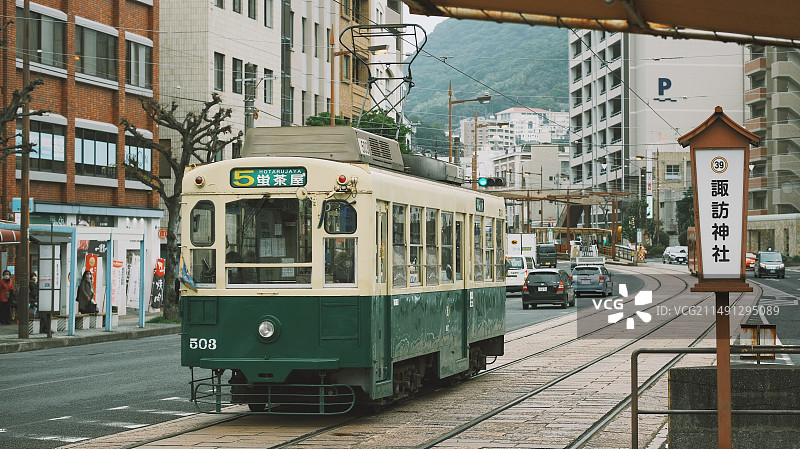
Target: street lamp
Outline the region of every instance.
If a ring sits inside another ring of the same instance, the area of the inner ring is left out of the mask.
[[[480,124],[478,122],[477,109],[475,113],[474,145],[474,149],[472,163],[472,186],[474,190],[477,190],[477,159],[478,137],[478,129],[483,127],[494,126],[498,126],[501,128],[507,128],[510,124],[507,122],[495,122]],[[470,100],[462,100],[465,101],[472,101]]]
[[[475,98],[471,99],[459,100],[453,100],[452,82],[450,82],[449,89],[449,99],[448,104],[449,110],[448,109],[449,132],[448,136],[449,144],[449,158],[448,160],[451,164],[453,161],[453,155],[452,124],[452,105],[471,101],[477,101],[481,104],[486,104],[491,101],[491,97],[487,92],[482,96]],[[476,116],[477,118],[477,111]]]

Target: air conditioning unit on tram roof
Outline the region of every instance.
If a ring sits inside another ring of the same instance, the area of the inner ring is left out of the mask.
[[[404,171],[404,163],[399,145],[396,141],[361,130],[345,126],[308,126],[304,127],[266,127],[252,128],[247,131],[242,151],[242,157],[309,157],[344,162],[359,162],[399,171]]]

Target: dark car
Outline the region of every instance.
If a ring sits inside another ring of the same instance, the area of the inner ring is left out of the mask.
[[[571,276],[574,286],[576,297],[584,293],[594,293],[603,296],[610,296],[613,292],[613,282],[611,279],[611,275],[604,266],[594,265],[579,265],[574,268]]]
[[[555,268],[557,263],[557,258],[556,249],[554,244],[545,244],[547,243],[537,245],[536,250],[536,260],[537,266],[542,268],[546,267],[551,268]]]
[[[778,278],[785,278],[785,265],[783,261],[781,253],[769,251],[762,251],[757,253],[756,257],[754,273],[754,277],[763,277],[774,276]]]
[[[523,287],[522,296],[522,301],[523,309],[534,308],[540,304],[550,304],[559,305],[563,308],[575,305],[575,291],[566,270],[552,268],[554,269],[537,269],[530,272]]]

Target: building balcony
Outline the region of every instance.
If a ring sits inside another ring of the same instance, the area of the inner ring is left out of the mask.
[[[762,57],[758,58],[752,60],[745,63],[745,75],[748,76],[753,74],[759,71],[766,69],[766,58]]]
[[[792,123],[780,123],[772,126],[772,139],[800,139],[800,129],[796,124]]]
[[[767,123],[766,117],[759,117],[751,119],[745,121],[745,127],[748,131],[756,133],[760,131],[766,131]]]
[[[778,61],[771,64],[771,78],[780,78],[784,77],[793,79],[794,80],[800,80],[800,66],[794,62],[790,61]]]
[[[786,171],[794,173],[796,176],[800,177],[800,160],[795,154],[784,154],[780,155],[776,155],[771,158],[771,171]]]
[[[745,104],[748,105],[766,100],[766,90],[765,86],[760,88],[756,88],[745,92]]]
[[[768,213],[767,209],[748,209],[747,214],[749,216],[767,215]]]
[[[789,109],[793,112],[795,116],[800,116],[800,95],[794,92],[776,92],[772,94],[772,108],[776,109],[785,108]]]
[[[785,191],[781,189],[775,189],[770,192],[772,203],[777,206],[780,205],[789,205],[796,209],[800,209],[800,192],[795,190],[791,190]]]
[[[762,190],[766,188],[767,184],[767,177],[751,177],[748,182],[749,190]]]
[[[767,152],[767,148],[765,147],[761,147],[757,148],[754,148],[750,149],[750,154],[749,152],[750,160],[751,162],[755,162],[758,161],[763,160],[766,158]]]

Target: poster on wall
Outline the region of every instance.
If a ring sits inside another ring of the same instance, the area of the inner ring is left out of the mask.
[[[92,288],[95,293],[94,297],[90,300],[93,302],[96,302],[97,296],[97,274],[98,254],[87,253],[85,261],[84,272],[89,271],[92,276]]]
[[[138,309],[139,307],[140,274],[140,257],[137,253],[130,256],[130,262],[128,266],[128,270],[127,301],[127,307]]]
[[[151,309],[160,309],[162,304],[164,289],[165,261],[164,259],[157,259],[154,270],[153,281],[151,290],[150,305]]]
[[[111,279],[112,285],[112,291],[111,295],[112,301],[112,307],[119,307],[120,303],[120,297],[122,289],[122,270],[124,265],[123,261],[114,260],[112,263]]]

